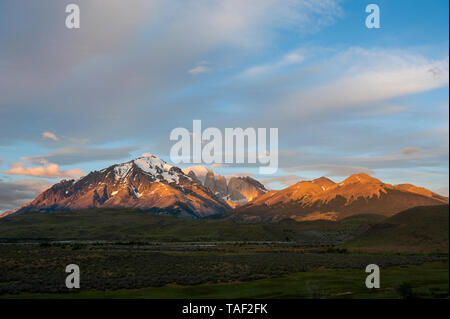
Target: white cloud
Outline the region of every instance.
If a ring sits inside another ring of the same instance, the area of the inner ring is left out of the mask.
[[[373,107],[374,103],[402,96],[419,93],[446,86],[449,82],[449,67],[448,58],[441,60],[431,60],[419,55],[413,55],[406,52],[392,51],[378,49],[368,50],[357,48],[353,48],[326,62],[329,67],[329,76],[324,78],[324,83],[320,83],[306,89],[301,89],[291,94],[284,99],[283,103],[288,111],[294,114],[303,115],[347,109]],[[333,73],[338,69],[337,76]]]
[[[208,67],[203,65],[199,65],[189,70],[188,73],[194,75],[202,73],[207,73],[211,71],[212,70]]]
[[[48,163],[43,166],[27,167],[23,167],[25,163],[21,162],[14,163],[12,168],[6,171],[3,171],[4,174],[15,175],[19,175],[39,177],[54,178],[63,178],[68,177],[70,178],[85,175],[85,174],[82,170],[77,168],[73,169],[65,170],[60,170],[58,164]]]
[[[272,73],[277,71],[281,68],[288,66],[296,65],[300,64],[304,61],[305,57],[303,55],[295,52],[284,55],[280,60],[275,62],[254,66],[245,70],[240,76],[246,77],[250,77],[259,76]]]
[[[48,131],[42,133],[42,138],[47,139],[51,139],[55,141],[59,141],[59,139],[54,133],[50,132],[46,132]]]

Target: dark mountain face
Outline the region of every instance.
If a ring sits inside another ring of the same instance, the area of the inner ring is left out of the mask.
[[[151,211],[169,213],[183,216],[196,217],[204,217],[223,213],[230,208],[226,202],[217,196],[209,189],[205,187],[197,180],[185,174],[178,168],[170,165],[155,156],[138,158],[129,162],[112,166],[100,171],[95,171],[78,180],[65,180],[54,185],[40,195],[32,202],[17,210],[9,213],[18,213],[32,211],[50,212],[54,211],[96,208],[138,208]]]

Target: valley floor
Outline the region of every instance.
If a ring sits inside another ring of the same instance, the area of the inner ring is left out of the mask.
[[[221,243],[145,245],[100,243],[0,244],[0,298],[412,298],[448,298],[449,284],[448,255],[436,254],[369,254],[348,252],[344,249],[325,247],[306,248],[284,243]],[[65,264],[78,263],[81,271],[81,290],[70,293],[65,286]],[[365,286],[365,266],[371,263],[379,264],[381,271],[381,288],[369,290]]]
[[[448,250],[449,224],[448,205],[428,207],[417,207],[387,218],[376,215],[357,215],[333,222],[321,220],[304,222],[285,220],[273,223],[240,223],[224,220],[190,220],[132,210],[97,210],[46,214],[32,213],[8,217],[0,220],[0,298],[449,298]],[[373,263],[380,267],[381,289],[370,290],[365,287],[365,267]],[[69,263],[80,266],[81,290],[74,292],[66,287],[66,267]]]

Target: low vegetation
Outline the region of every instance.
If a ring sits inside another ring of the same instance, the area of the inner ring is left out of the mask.
[[[117,241],[152,242],[159,241],[166,242],[237,241],[271,241],[294,242],[307,245],[336,245],[344,242],[366,230],[369,225],[377,222],[384,217],[374,215],[367,215],[353,216],[338,222],[321,220],[304,222],[298,222],[291,220],[285,220],[273,223],[241,223],[223,220],[205,219],[207,220],[182,219],[167,215],[157,215],[138,210],[105,210],[99,209],[74,212],[48,213],[27,213],[0,219],[0,239],[7,242],[29,240],[41,241],[62,240],[94,240]]]
[[[138,297],[161,298],[376,298],[448,298],[448,205],[437,207],[419,207],[386,219],[377,215],[356,215],[336,222],[323,220],[302,222],[287,220],[274,223],[238,223],[220,220],[189,220],[132,210],[105,211],[99,210],[45,214],[29,213],[0,219],[0,297],[76,297],[91,298],[106,297],[131,298]],[[70,294],[65,286],[65,266],[73,262],[81,267],[82,289]],[[382,268],[382,289],[371,291],[364,287],[365,267],[373,262]]]
[[[447,256],[405,255],[380,255],[354,254],[324,248],[304,249],[297,247],[269,244],[249,245],[236,244],[215,246],[211,245],[132,245],[93,244],[2,244],[0,248],[0,294],[17,294],[26,292],[43,293],[67,292],[65,285],[65,266],[74,263],[80,266],[84,291],[101,290],[138,289],[148,287],[160,287],[168,285],[179,285],[186,286],[210,283],[243,282],[266,278],[276,278],[300,272],[309,272],[324,268],[329,269],[350,269],[364,277],[365,265],[375,263],[383,268],[398,265],[419,265],[425,262],[447,261]]]

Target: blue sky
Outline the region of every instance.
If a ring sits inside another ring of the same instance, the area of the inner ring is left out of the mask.
[[[63,178],[73,177],[148,153],[169,160],[169,133],[176,127],[192,128],[193,119],[201,119],[204,127],[279,127],[280,167],[276,175],[260,176],[256,168],[243,165],[215,167],[216,172],[225,175],[239,174],[252,175],[276,190],[300,180],[326,175],[337,181],[357,172],[366,172],[388,183],[413,183],[448,196],[448,102],[449,36],[448,1],[315,1],[309,0],[187,1],[69,1],[80,5],[81,29],[69,30],[64,27],[66,3],[59,1],[3,0],[0,7],[0,211],[12,209],[28,201],[45,188]],[[365,7],[370,3],[378,3],[381,13],[381,29],[367,29]]]

